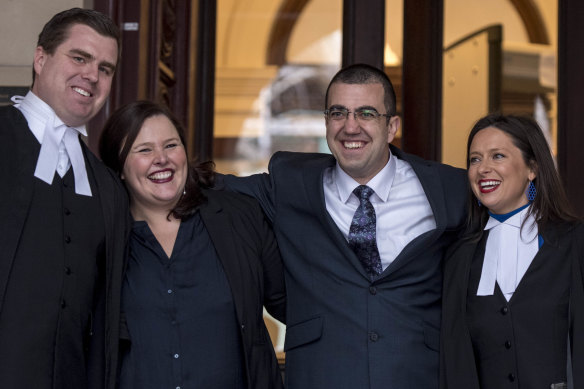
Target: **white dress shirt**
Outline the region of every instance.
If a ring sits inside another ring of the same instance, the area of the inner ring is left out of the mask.
[[[19,96],[12,97],[16,108],[20,110],[27,121],[29,129],[41,145],[34,176],[51,185],[56,171],[62,178],[72,165],[75,181],[75,192],[82,195],[91,196],[91,191],[87,175],[85,163],[78,136],[80,134],[87,136],[86,126],[74,127],[69,127],[64,124],[51,107],[30,90],[25,97]]]
[[[387,268],[405,247],[410,242],[419,235],[436,228],[435,218],[425,193],[419,180],[409,163],[391,155],[389,160],[385,167],[366,184],[376,192],[369,198],[376,212],[376,237],[383,270]],[[324,172],[323,183],[326,207],[328,212],[347,240],[352,219],[360,201],[352,192],[360,184],[343,171],[337,163],[334,167],[329,168]]]

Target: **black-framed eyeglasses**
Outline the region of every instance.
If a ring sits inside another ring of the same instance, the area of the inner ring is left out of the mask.
[[[325,110],[324,113],[326,118],[335,121],[343,121],[347,120],[349,114],[352,113],[354,117],[354,119],[360,122],[369,122],[379,118],[381,116],[389,118],[394,115],[388,114],[381,114],[373,108],[361,108],[354,111],[350,111],[345,108],[338,107]]]

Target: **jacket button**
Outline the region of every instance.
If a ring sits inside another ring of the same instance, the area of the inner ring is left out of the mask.
[[[69,267],[65,267],[64,271],[66,275],[70,275],[71,273],[71,269]]]
[[[511,372],[508,376],[508,380],[511,382],[514,382],[515,380],[515,375],[512,373]]]
[[[506,349],[510,349],[511,347],[512,346],[510,341],[506,341],[505,344],[504,343]]]
[[[375,332],[371,332],[369,336],[369,339],[373,342],[375,342],[379,339],[379,335]]]
[[[369,289],[370,294],[372,295],[376,295],[377,291],[376,287],[372,286]]]
[[[60,304],[61,308],[65,308],[67,305],[65,300],[62,300]]]
[[[241,324],[240,328],[241,326],[241,330],[242,332],[245,331],[245,325],[243,324]]]
[[[508,313],[509,309],[507,306],[503,306],[505,307],[502,307],[500,311],[502,313],[500,314],[506,315]]]
[[[71,241],[71,240],[70,236],[65,236],[65,241],[66,243],[70,243]]]

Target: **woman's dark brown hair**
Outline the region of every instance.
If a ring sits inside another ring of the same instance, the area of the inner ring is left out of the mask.
[[[136,101],[122,107],[115,111],[107,121],[102,131],[99,143],[99,152],[103,162],[121,176],[127,156],[145,121],[149,118],[160,115],[166,116],[175,127],[188,157],[185,133],[182,125],[167,107],[150,101]],[[180,199],[174,208],[168,214],[182,220],[193,214],[198,206],[207,200],[200,188],[212,187],[214,180],[214,162],[208,161],[203,163],[193,164],[189,163],[184,195]]]
[[[514,145],[520,150],[525,164],[536,171],[536,178],[533,180],[537,193],[529,212],[533,215],[538,224],[538,228],[541,233],[549,222],[572,222],[578,220],[569,203],[554,163],[550,149],[541,129],[532,118],[510,115],[490,114],[478,120],[469,134],[467,145],[467,170],[470,162],[469,155],[472,142],[477,133],[485,128],[492,127],[496,128],[510,136]],[[482,235],[483,229],[489,217],[487,208],[479,205],[469,185],[467,229],[468,237],[473,240],[479,239]]]

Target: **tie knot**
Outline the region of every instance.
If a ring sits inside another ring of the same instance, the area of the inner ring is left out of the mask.
[[[361,200],[368,200],[370,196],[374,193],[373,189],[365,185],[361,185],[359,186],[353,190],[353,193]]]

